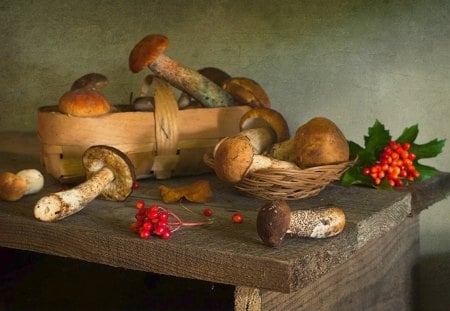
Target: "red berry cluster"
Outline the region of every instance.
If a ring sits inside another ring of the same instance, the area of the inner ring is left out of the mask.
[[[173,232],[184,226],[193,226],[207,224],[211,224],[211,221],[201,222],[184,222],[173,212],[157,205],[152,205],[146,208],[144,200],[137,200],[136,205],[138,210],[135,215],[136,221],[131,225],[131,229],[134,233],[139,234],[142,239],[147,239],[154,235],[159,236],[164,239],[169,239]],[[208,214],[212,215],[212,211],[208,211]],[[171,217],[174,221],[169,221]]]
[[[384,178],[386,178],[390,185],[394,187],[402,186],[405,179],[406,180],[412,182],[420,176],[413,163],[416,157],[414,153],[409,152],[410,144],[406,143],[401,144],[395,141],[390,141],[388,145],[384,148],[379,160],[377,163],[370,167],[363,169],[363,173],[370,176],[372,178],[374,185],[379,185]]]
[[[164,239],[168,239],[171,237],[172,231],[169,226],[168,219],[169,221],[169,212],[161,207],[154,205],[148,207],[144,207],[143,201],[137,201],[136,206],[138,210],[135,216],[136,220],[131,226],[132,231],[140,235],[141,238],[146,239],[150,238],[151,235],[156,235],[161,237]]]

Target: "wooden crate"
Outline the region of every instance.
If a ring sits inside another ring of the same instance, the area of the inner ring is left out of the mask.
[[[154,82],[155,112],[145,112],[131,111],[113,112],[103,116],[83,118],[59,113],[57,106],[43,106],[38,111],[38,135],[41,147],[41,160],[48,173],[63,183],[79,182],[85,178],[81,160],[82,155],[87,148],[93,145],[107,145],[115,147],[127,154],[135,167],[136,176],[140,178],[153,177],[159,179],[165,179],[174,176],[194,175],[211,171],[202,160],[204,154],[212,151],[215,145],[221,138],[235,134],[239,132],[239,121],[241,116],[251,108],[247,106],[237,106],[222,108],[202,108],[178,110],[176,99],[170,86],[159,78]]]

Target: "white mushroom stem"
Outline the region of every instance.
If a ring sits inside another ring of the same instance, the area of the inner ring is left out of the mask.
[[[254,154],[262,154],[272,146],[275,140],[275,133],[270,128],[266,127],[259,128],[253,128],[244,130],[232,137],[240,136],[247,137],[253,149]],[[217,143],[215,147],[213,153],[213,157],[215,154],[217,149],[224,140],[225,138]]]
[[[346,220],[345,215],[342,209],[335,207],[330,207],[325,209],[313,210],[297,210],[291,212],[291,219],[289,227],[285,234],[301,237],[320,238],[332,237],[340,233],[344,228]]]
[[[245,175],[258,170],[267,169],[299,169],[299,167],[295,164],[291,162],[285,161],[280,160],[269,157],[263,155],[259,155],[255,154],[254,156],[253,154],[253,160]]]
[[[229,93],[228,93],[219,86],[198,72],[194,70],[184,66],[162,53],[147,67],[151,70],[158,76],[164,79],[177,88],[187,93],[191,96],[199,101],[203,105],[207,107],[223,107],[233,105],[233,99]]]
[[[87,204],[95,199],[114,179],[114,173],[108,167],[103,167],[86,181],[83,183],[69,190],[59,192],[51,194],[40,199],[36,204],[34,210],[34,217],[43,221],[53,221],[64,218],[77,212],[84,208]]]

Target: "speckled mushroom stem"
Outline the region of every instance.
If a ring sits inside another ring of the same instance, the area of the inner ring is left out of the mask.
[[[83,209],[89,202],[93,201],[114,178],[113,171],[106,167],[103,167],[86,181],[75,187],[69,190],[59,192],[51,194],[40,199],[36,204],[34,208],[34,217],[43,221],[55,221],[71,215]]]
[[[207,107],[224,107],[233,105],[233,99],[229,93],[228,93],[219,86],[196,71],[182,65],[164,54],[160,54],[148,67],[156,75],[167,81],[173,86],[187,93],[198,101],[203,105]]]
[[[282,169],[291,170],[289,169],[297,170],[300,168],[295,164],[291,162],[279,160],[269,157],[263,155],[259,155],[255,154],[254,156],[253,154],[253,160],[251,164],[246,173],[247,174],[251,173],[252,172],[264,169]]]
[[[323,238],[335,236],[341,232],[345,225],[345,215],[342,209],[335,207],[330,207],[325,209],[313,210],[300,210],[292,211],[290,224],[286,234],[294,236],[316,238]]]

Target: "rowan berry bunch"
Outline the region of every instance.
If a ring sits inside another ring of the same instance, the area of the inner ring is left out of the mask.
[[[153,205],[146,207],[144,201],[138,200],[136,203],[137,211],[135,216],[136,220],[131,226],[131,229],[134,233],[139,234],[142,239],[148,239],[152,236],[158,236],[164,239],[169,239],[173,233],[183,226],[195,226],[199,225],[210,224],[212,221],[198,222],[185,222],[173,212],[157,205]]]
[[[380,185],[385,178],[392,187],[398,187],[403,185],[405,181],[408,182],[412,182],[420,176],[414,165],[414,160],[416,159],[416,155],[409,151],[410,147],[410,143],[404,143],[402,144],[395,141],[390,141],[388,145],[384,147],[383,151],[380,156],[380,159],[373,166],[364,168],[363,173],[370,176],[372,178],[374,185]]]

